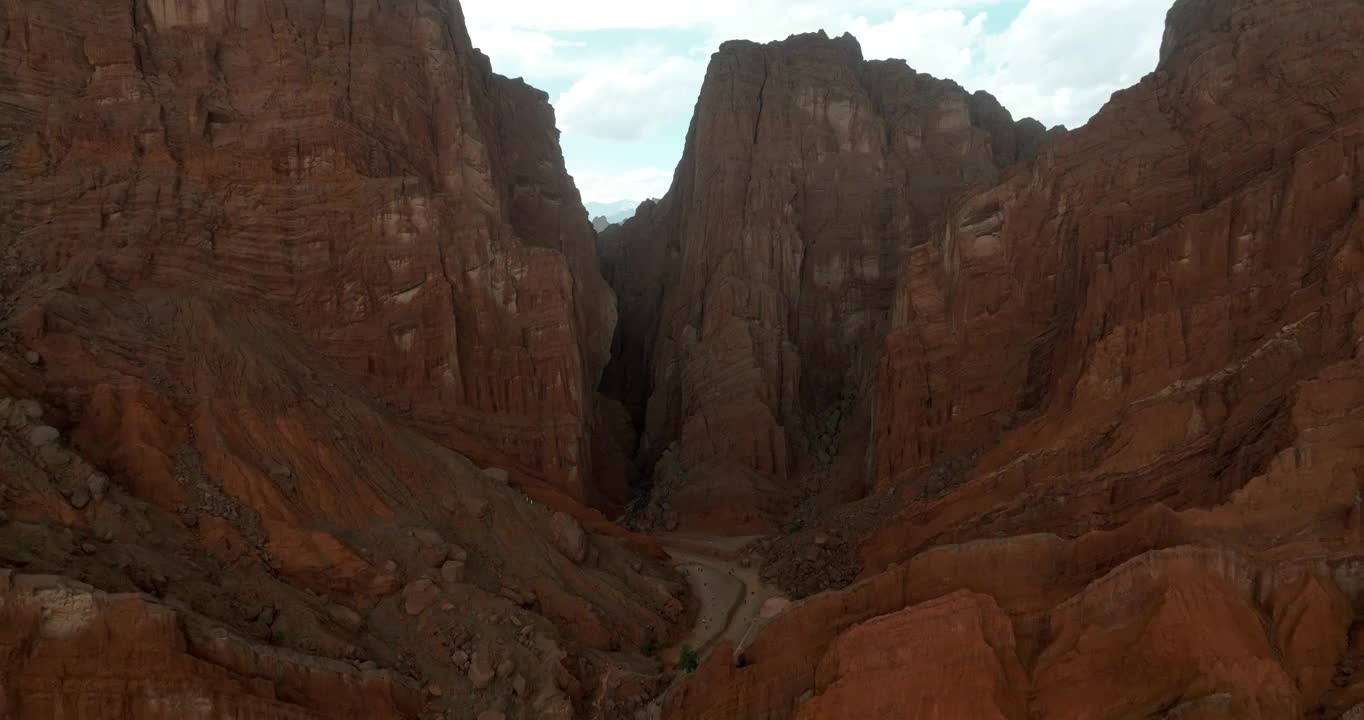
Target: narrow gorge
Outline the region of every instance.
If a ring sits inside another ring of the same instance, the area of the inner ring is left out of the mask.
[[[549,94],[494,73],[455,0],[0,0],[0,719],[223,719],[1097,720],[1350,719],[1364,716],[1364,5],[1358,0],[1175,0],[1155,69],[1077,129],[1015,117],[994,98],[891,60],[867,60],[857,39],[816,30],[774,43],[726,42],[712,55],[670,191],[622,223],[594,227],[565,161]]]

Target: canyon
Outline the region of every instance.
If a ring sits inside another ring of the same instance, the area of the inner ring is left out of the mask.
[[[1155,69],[1075,130],[1016,118],[994,98],[892,61],[866,60],[856,38],[815,32],[772,43],[725,42],[712,57],[670,191],[597,232],[564,162],[548,95],[493,71],[455,2],[355,0],[10,0],[0,5],[0,718],[664,718],[669,720],[1361,718],[1364,708],[1364,77],[1364,6],[1356,0],[1176,0]]]

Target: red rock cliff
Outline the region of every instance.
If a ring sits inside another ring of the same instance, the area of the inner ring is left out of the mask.
[[[964,188],[997,183],[1002,168],[1031,153],[1043,134],[1032,120],[1016,124],[994,99],[912,71],[902,62],[867,62],[851,36],[831,39],[821,33],[770,44],[726,43],[712,59],[670,193],[656,204],[646,203],[634,219],[604,232],[599,242],[604,265],[624,310],[606,390],[629,404],[644,428],[639,458],[670,508],[659,521],[688,527],[741,532],[769,528],[792,487],[790,479],[810,463],[830,460],[832,436],[858,405],[885,332],[897,276],[911,248],[938,237],[947,204]]]
[[[578,504],[619,500],[593,481],[595,461],[612,446],[593,431],[618,419],[594,393],[614,328],[614,300],[596,268],[593,232],[560,156],[552,110],[541,92],[495,75],[467,37],[458,3],[309,0],[146,0],[74,3],[21,0],[0,4],[0,326],[0,497],[0,563],[19,572],[0,583],[0,716],[20,718],[201,717],[568,717],[615,697],[597,684],[620,659],[615,650],[666,641],[684,610],[685,590],[670,569],[632,553],[652,547]]]
[[[872,464],[878,497],[891,508],[860,543],[861,580],[847,589],[806,598],[740,648],[721,648],[667,701],[669,718],[1265,718],[1353,717],[1364,711],[1359,636],[1364,366],[1361,362],[1364,274],[1364,7],[1353,1],[1180,0],[1172,9],[1159,67],[1138,85],[1117,95],[1090,124],[1042,147],[1037,157],[992,188],[967,193],[949,207],[942,234],[909,250],[899,275],[890,334],[876,373]],[[827,549],[811,548],[807,568],[828,564]]]
[[[193,291],[228,303],[262,307],[295,326],[314,348],[447,444],[489,464],[510,465],[582,499],[594,499],[589,432],[596,406],[594,393],[614,328],[614,300],[596,268],[593,232],[564,168],[546,95],[496,75],[469,42],[456,6],[421,2],[400,11],[375,2],[197,1],[141,0],[133,3],[7,3],[3,18],[4,129],[3,232],[10,238],[9,289],[31,309],[27,341],[40,345],[42,293],[74,289]]]

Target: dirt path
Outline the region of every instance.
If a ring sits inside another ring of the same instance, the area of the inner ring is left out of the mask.
[[[764,583],[756,570],[742,567],[740,561],[744,548],[761,537],[714,537],[677,534],[654,535],[672,558],[673,564],[688,580],[701,605],[695,626],[678,644],[663,651],[659,656],[666,668],[673,667],[680,657],[682,646],[690,646],[702,658],[722,639],[733,640],[737,649],[742,649],[765,623],[791,604],[778,590]],[[659,720],[666,697],[686,675],[679,673],[673,677],[673,683],[633,717],[641,720]],[[599,717],[600,697],[594,707],[593,720]],[[612,676],[609,671],[602,688]]]
[[[688,646],[703,655],[722,639],[729,639],[740,649],[764,622],[777,614],[790,603],[779,591],[763,582],[755,569],[741,567],[739,559],[743,549],[759,537],[717,538],[681,535],[658,535],[659,542],[672,557],[675,566],[689,581],[701,605],[696,624],[673,652],[668,653],[670,663],[683,645]]]

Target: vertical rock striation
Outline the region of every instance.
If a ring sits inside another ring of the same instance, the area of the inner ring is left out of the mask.
[[[493,74],[464,31],[458,4],[421,2],[398,8],[364,0],[342,2],[165,0],[68,4],[36,1],[7,4],[0,76],[5,95],[2,203],[9,289],[30,314],[28,342],[39,346],[45,293],[179,292],[267,310],[290,324],[322,354],[448,445],[490,464],[509,465],[581,499],[594,500],[589,428],[596,412],[595,388],[607,358],[615,320],[614,299],[597,271],[592,229],[564,167],[546,94]]]
[[[665,717],[676,718],[1221,718],[1350,717],[1364,699],[1359,667],[1361,437],[1364,225],[1364,7],[1355,1],[1179,0],[1171,10],[1159,67],[1132,89],[1121,91],[1087,126],[1047,143],[993,187],[969,189],[946,207],[941,232],[907,249],[898,275],[886,347],[875,372],[871,464],[876,492],[892,509],[860,543],[860,581],[840,591],[813,595],[780,616],[743,647],[714,652],[694,678],[669,696]]]
[[[596,394],[615,326],[615,299],[597,269],[593,230],[563,162],[546,94],[495,74],[468,38],[458,2],[356,0],[6,0],[0,10],[0,390],[0,461],[0,564],[21,571],[0,584],[0,713],[6,717],[464,717],[569,718],[607,694],[596,687],[621,648],[668,641],[685,610],[685,588],[644,539],[621,531],[583,505],[616,506],[622,482],[596,482],[600,462],[622,476],[620,410]]]
[[[866,62],[852,36],[830,39],[821,32],[766,45],[726,42],[712,59],[673,186],[663,200],[643,205],[634,219],[603,232],[598,244],[606,274],[619,296],[623,312],[605,388],[628,406],[643,429],[639,456],[684,526],[741,532],[770,528],[798,466],[828,450],[831,434],[862,397],[885,333],[899,268],[911,249],[941,235],[943,215],[957,192],[999,181],[1003,168],[1034,151],[1044,131],[1033,121],[1016,122],[987,94],[970,95],[954,83],[915,73],[902,62]]]

